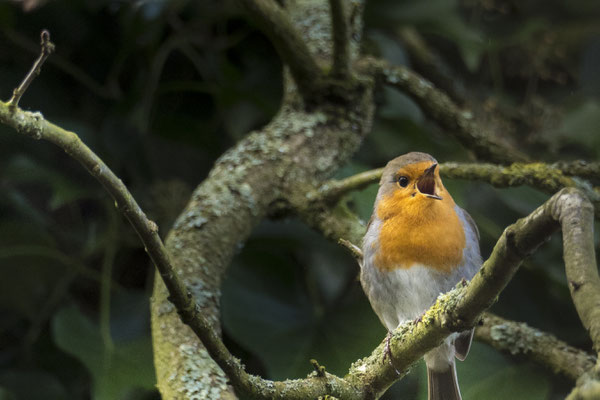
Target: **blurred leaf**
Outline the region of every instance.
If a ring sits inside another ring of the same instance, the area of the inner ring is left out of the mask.
[[[67,400],[69,397],[61,383],[52,375],[44,371],[30,370],[10,370],[0,371],[0,400]]]
[[[13,247],[8,246],[0,249],[0,287],[0,309],[16,312],[29,319],[34,319],[38,314],[41,306],[45,301],[49,293],[60,279],[65,270],[64,266],[55,260],[47,258],[43,258],[37,253],[33,251],[29,254],[25,254],[21,251],[16,256]],[[50,252],[55,251],[49,247]]]
[[[115,343],[114,349],[108,348],[102,340],[98,327],[80,313],[75,306],[69,306],[59,311],[54,317],[52,323],[53,336],[57,346],[83,363],[93,377],[93,400],[103,400],[124,399],[128,392],[136,388],[153,389],[155,384],[150,339],[146,337],[119,343]]]
[[[14,182],[23,183],[36,183],[50,186],[52,190],[52,194],[48,204],[51,210],[55,210],[69,203],[87,196],[89,191],[82,187],[72,180],[55,170],[38,162],[34,162],[31,158],[21,155],[17,155],[10,160],[5,169],[5,175]]]
[[[476,384],[465,388],[464,393],[465,399],[475,399],[498,400],[510,399],[517,400],[544,400],[548,398],[551,386],[548,377],[528,365],[518,365],[516,366],[509,366],[498,370],[481,380]]]
[[[391,27],[395,28],[402,24],[414,26],[421,32],[435,35],[449,40],[457,46],[465,64],[470,71],[475,71],[478,67],[485,50],[483,35],[472,25],[466,23],[459,7],[459,2],[455,0],[405,1],[388,1],[379,2],[367,9],[368,13],[368,21],[378,27]]]
[[[572,143],[578,143],[590,151],[595,151],[594,157],[600,157],[600,136],[598,133],[600,130],[600,102],[593,100],[588,100],[576,105],[567,112],[558,129],[557,133],[564,141]]]

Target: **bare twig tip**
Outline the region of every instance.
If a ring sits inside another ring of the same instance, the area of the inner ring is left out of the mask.
[[[16,108],[21,98],[35,77],[40,74],[42,66],[49,55],[53,52],[55,48],[54,44],[50,40],[50,34],[48,30],[45,29],[41,31],[40,36],[41,41],[40,43],[41,49],[39,57],[36,60],[28,73],[21,83],[18,88],[14,89],[12,97],[8,102],[8,106],[11,108]]]
[[[359,264],[362,263],[363,255],[363,253],[361,249],[346,239],[340,238],[337,242],[344,247],[349,250],[352,255],[359,263]]]

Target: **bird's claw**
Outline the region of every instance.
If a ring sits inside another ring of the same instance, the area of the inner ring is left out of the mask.
[[[386,342],[382,361],[385,362],[385,359],[388,358],[390,366],[393,368],[397,375],[401,374],[395,366],[393,362],[393,358],[390,345],[392,334],[391,330],[390,332],[389,330],[386,336]]]

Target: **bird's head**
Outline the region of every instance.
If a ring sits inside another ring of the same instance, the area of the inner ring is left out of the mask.
[[[417,152],[411,152],[391,160],[385,167],[381,180],[376,202],[376,210],[379,218],[385,219],[400,213],[409,213],[414,217],[424,216],[428,213],[440,207],[454,206],[454,201],[445,188],[439,175],[438,162],[429,154]]]

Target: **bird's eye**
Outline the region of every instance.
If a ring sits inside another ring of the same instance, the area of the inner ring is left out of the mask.
[[[404,176],[400,176],[398,179],[398,184],[402,187],[406,187],[408,185],[409,181],[409,179],[408,178]]]

